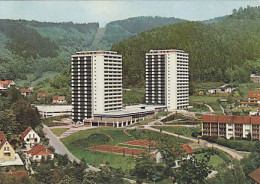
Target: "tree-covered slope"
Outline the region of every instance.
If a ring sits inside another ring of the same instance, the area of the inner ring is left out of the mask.
[[[163,25],[176,23],[183,20],[173,18],[153,17],[137,17],[113,22],[107,24],[105,28],[99,28],[99,23],[76,24],[71,22],[57,23],[20,20],[8,20],[4,19],[0,20],[0,80],[9,79],[21,79],[30,82],[34,81],[39,78],[45,73],[49,71],[55,72],[59,72],[69,65],[70,59],[70,55],[77,51],[86,50],[94,50],[107,49],[115,43],[138,33],[144,31]]]
[[[111,44],[113,44],[123,40],[129,37],[154,28],[167,25],[174,24],[186,21],[186,20],[170,17],[171,18],[164,17],[154,16],[156,17],[148,16],[143,16],[139,17],[135,17],[122,20],[113,21],[107,24],[105,28],[105,32],[102,41],[107,43],[107,46],[111,46]]]
[[[195,82],[218,81],[224,81],[229,80],[229,73],[235,65],[241,66],[246,60],[254,60],[260,57],[260,19],[247,19],[243,20],[230,17],[212,24],[204,24],[197,22],[188,22],[162,27],[156,28],[150,31],[145,32],[116,44],[110,49],[117,51],[123,55],[123,66],[124,86],[133,86],[144,83],[145,71],[145,53],[152,49],[182,49],[189,53],[190,63],[190,79]]]

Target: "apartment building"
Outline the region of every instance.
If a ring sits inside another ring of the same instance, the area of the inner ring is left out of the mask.
[[[202,120],[202,135],[205,136],[226,137],[224,138],[230,139],[231,137],[235,139],[246,138],[247,138],[248,134],[251,134],[251,139],[254,140],[260,140],[260,117],[258,116],[242,116],[220,115],[203,115]]]
[[[168,110],[184,109],[188,107],[189,103],[189,59],[188,54],[181,50],[172,50],[150,50],[150,52],[146,54],[146,104],[153,105],[165,105]]]
[[[84,51],[75,53],[71,58],[71,64],[72,106],[73,104],[72,116],[74,121],[81,121],[85,119],[93,118],[93,115],[96,114],[118,110],[122,109],[122,56],[112,51]]]

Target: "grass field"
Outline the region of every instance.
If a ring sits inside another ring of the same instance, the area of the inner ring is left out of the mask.
[[[79,140],[86,138],[90,135],[94,133],[101,133],[106,134],[112,137],[112,141],[109,142],[108,145],[116,145],[121,146],[118,144],[122,143],[137,139],[150,139],[154,138],[155,139],[159,137],[164,137],[169,140],[174,144],[179,143],[186,143],[189,141],[171,136],[162,134],[157,132],[154,132],[146,130],[132,130],[134,131],[126,130],[132,136],[126,135],[122,129],[110,128],[97,128],[88,130],[80,131],[69,136],[61,140],[73,155],[80,159],[83,158],[85,159],[87,163],[97,166],[100,164],[110,163],[110,166],[117,168],[121,168],[125,171],[128,171],[134,167],[136,158],[132,156],[127,156],[123,157],[122,155],[113,153],[107,153],[96,151],[89,150],[85,147],[79,147],[72,143]]]
[[[152,128],[162,129],[163,131],[172,132],[170,133],[175,133],[189,137],[192,137],[192,133],[200,132],[201,130],[201,128],[199,127],[193,128],[195,127],[185,127],[177,126],[171,127],[167,126],[161,127],[155,126]]]
[[[70,128],[54,128],[56,129],[51,129],[51,130],[56,136],[60,136],[61,135]]]
[[[225,163],[225,160],[221,157],[218,155],[210,155],[210,159],[209,163],[213,168],[217,167],[222,164]],[[207,154],[205,153],[201,153],[199,154],[195,154],[195,158],[200,159],[201,159]]]
[[[222,98],[224,97],[214,96],[190,96],[189,98],[191,102],[202,102],[209,105],[213,108],[214,111],[221,111],[221,109],[218,104],[217,100]]]
[[[107,144],[112,145],[116,145],[123,142],[127,142],[132,140],[134,139],[128,136],[128,135],[124,133],[122,129],[110,128],[95,128],[97,129],[92,129],[88,130],[80,131],[71,135],[71,136],[65,138],[61,140],[70,151],[75,156],[80,159],[83,158],[87,161],[86,162],[95,166],[99,166],[99,164],[111,163],[110,164],[111,166],[117,168],[121,168],[126,171],[134,167],[135,162],[135,158],[131,156],[127,156],[123,157],[122,155],[111,153],[106,153],[95,151],[91,151],[84,147],[78,148],[74,146],[70,143],[80,139],[87,138],[90,134],[95,133],[102,133],[110,135],[112,137],[112,141]]]

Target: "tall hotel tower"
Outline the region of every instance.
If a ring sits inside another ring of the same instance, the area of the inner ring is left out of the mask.
[[[183,109],[188,107],[189,103],[189,63],[188,54],[181,50],[150,50],[150,52],[146,54],[146,103],[150,105],[165,105],[169,111],[170,110]]]
[[[71,56],[71,74],[72,96],[72,103],[73,107],[72,118],[74,122],[92,118],[94,114],[99,113],[110,112],[108,111],[118,110],[122,108],[122,56],[112,51],[84,51],[82,52],[76,52],[76,54]]]

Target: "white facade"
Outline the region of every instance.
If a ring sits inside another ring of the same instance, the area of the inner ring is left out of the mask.
[[[40,143],[40,138],[36,132],[32,129],[31,129],[24,138],[25,139],[23,139],[26,144],[30,145],[34,145]]]
[[[36,155],[26,154],[26,158],[29,159],[33,160],[34,161],[41,161],[42,158],[47,159],[48,158],[52,160],[53,158],[54,160],[54,154],[50,154],[46,155],[48,154],[42,155]]]
[[[166,105],[168,110],[184,109],[188,107],[189,103],[189,63],[188,54],[181,50],[152,50],[146,54],[146,104],[162,105]]]
[[[37,108],[41,116],[42,117],[46,117],[46,118],[54,116],[69,115],[73,114],[72,113],[72,107],[74,106],[70,105],[36,105],[35,107]]]
[[[120,110],[122,107],[122,56],[112,51],[85,51],[81,52],[77,52],[76,55],[72,55],[72,99],[73,111],[72,113],[74,122],[75,121],[92,118],[94,114],[97,114],[116,110]],[[86,75],[90,75],[86,79],[82,80]]]

